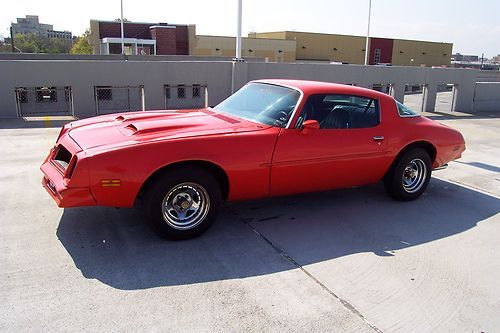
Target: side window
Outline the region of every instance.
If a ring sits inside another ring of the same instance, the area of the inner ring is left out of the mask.
[[[366,128],[374,127],[379,124],[380,116],[380,108],[378,100],[360,96],[333,94],[319,94],[310,96],[304,105],[297,123],[296,128],[300,128],[305,120],[314,120],[318,121],[320,125],[320,129],[343,129]]]

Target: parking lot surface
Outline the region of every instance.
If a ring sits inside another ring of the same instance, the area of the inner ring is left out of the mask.
[[[188,241],[172,242],[161,240],[149,230],[140,211],[134,209],[88,208],[59,209],[41,186],[39,167],[58,134],[60,124],[53,121],[0,120],[0,300],[0,331],[190,331],[275,331],[426,332],[430,331],[475,332],[495,332],[500,326],[500,215],[500,115],[492,114],[460,115],[439,114],[432,117],[463,132],[468,148],[460,161],[451,163],[449,169],[435,172],[427,192],[418,200],[406,203],[391,201],[380,185],[256,201],[228,204],[222,208],[217,223],[202,237]]]

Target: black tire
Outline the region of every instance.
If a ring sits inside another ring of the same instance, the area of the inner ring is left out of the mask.
[[[386,190],[391,197],[399,201],[409,201],[418,198],[426,189],[430,180],[432,163],[429,155],[423,148],[415,148],[403,153],[394,163],[384,178],[384,185]]]
[[[214,176],[203,168],[193,167],[185,167],[169,171],[155,179],[146,191],[144,203],[144,207],[153,231],[163,238],[174,240],[182,240],[197,237],[206,231],[215,221],[218,208],[222,200],[220,187]],[[191,216],[193,221],[189,224],[181,217],[188,218]],[[202,205],[203,200],[208,207]],[[198,204],[199,210],[194,208]]]

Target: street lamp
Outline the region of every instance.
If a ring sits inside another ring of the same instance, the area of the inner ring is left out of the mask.
[[[371,10],[371,0],[369,0],[369,6],[368,19],[368,23],[366,39],[365,52],[365,63],[363,64],[368,65],[369,63],[368,59],[369,53],[369,42],[370,28]]]
[[[237,29],[236,48],[236,52],[235,57],[236,61],[242,60],[241,59],[241,51],[242,31],[242,0],[237,0]]]
[[[123,0],[120,0],[121,6],[121,14],[120,18],[121,30],[121,53],[124,54],[125,54],[124,49],[124,30],[123,13]]]

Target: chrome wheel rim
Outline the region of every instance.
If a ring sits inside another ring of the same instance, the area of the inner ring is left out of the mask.
[[[201,185],[194,183],[187,182],[176,185],[172,188],[163,199],[162,206],[162,213],[164,221],[173,228],[180,230],[192,229],[201,223],[207,215],[210,207],[210,198],[206,190]]]
[[[402,179],[403,189],[408,193],[412,194],[420,190],[424,184],[426,180],[427,174],[427,169],[426,165],[423,160],[419,158],[414,158],[416,159],[411,160],[405,168],[403,172]]]

